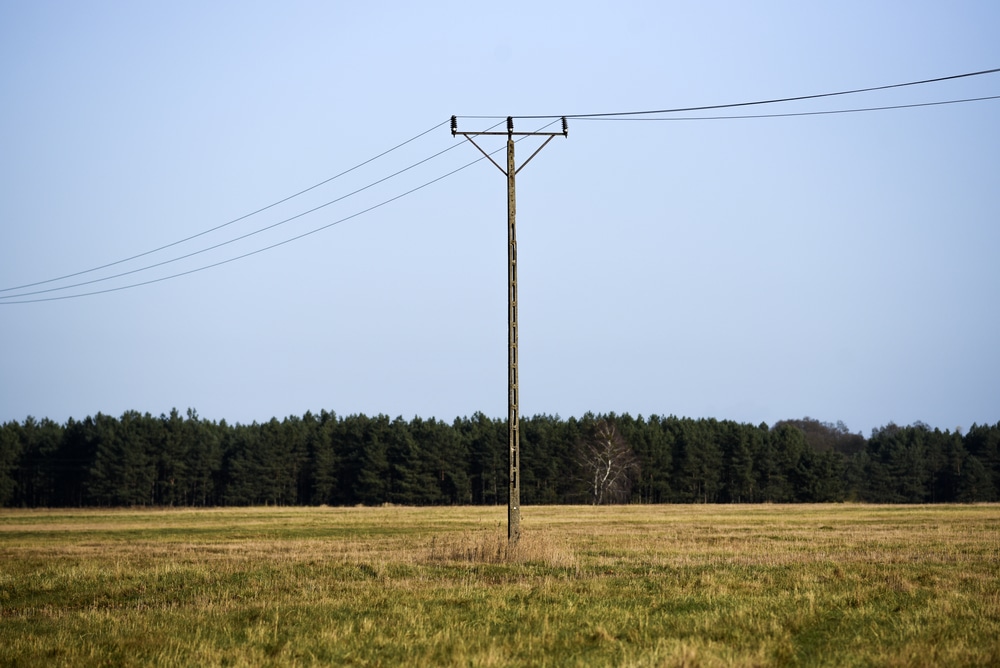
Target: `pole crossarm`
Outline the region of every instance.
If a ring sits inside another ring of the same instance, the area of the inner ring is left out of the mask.
[[[451,118],[451,131],[453,136],[461,135],[467,138],[474,136],[506,136],[510,137],[515,136],[561,136],[568,137],[568,126],[566,117],[561,118],[562,127],[561,131],[555,132],[543,132],[539,131],[529,132],[524,132],[514,131],[513,126],[513,117],[507,117],[507,131],[469,131],[459,130],[457,126],[458,117],[454,114]]]
[[[474,146],[504,174],[508,175],[507,170],[494,160],[492,156],[474,141],[472,137],[487,136],[507,136],[509,140],[516,136],[521,137],[535,136],[546,137],[545,141],[523,162],[521,166],[514,169],[515,174],[525,166],[556,136],[568,137],[568,125],[565,117],[562,118],[562,130],[558,132],[518,132],[513,130],[513,117],[507,117],[507,131],[460,131],[457,127],[457,116],[453,115],[451,119],[451,131],[453,136],[462,136]]]
[[[457,130],[457,116],[451,116],[451,129],[453,137],[461,135],[472,144],[507,177],[508,192],[508,416],[509,454],[508,537],[509,545],[517,545],[520,535],[519,415],[518,354],[517,262],[515,176],[525,166],[556,136],[569,136],[566,118],[562,117],[562,132],[515,132],[513,128],[513,117],[507,117],[507,132],[486,131],[478,132],[465,132]],[[507,136],[507,168],[502,168],[493,157],[472,139],[480,136]],[[535,136],[545,137],[545,141],[518,167],[515,162],[514,136],[520,137]]]
[[[564,132],[505,132],[485,131],[477,132],[455,131],[452,135],[461,135],[467,138],[471,136],[554,136],[569,136]]]

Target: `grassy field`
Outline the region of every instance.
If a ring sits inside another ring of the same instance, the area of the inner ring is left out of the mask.
[[[895,507],[846,505],[788,506],[732,506],[525,507],[523,513],[524,536],[516,552],[506,551],[505,508],[266,508],[194,510],[0,510],[0,665],[34,666],[139,665],[266,665],[669,666],[766,665],[879,666],[1000,665],[1000,505]]]

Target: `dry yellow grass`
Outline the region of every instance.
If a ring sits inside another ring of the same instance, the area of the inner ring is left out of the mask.
[[[0,511],[0,665],[656,665],[987,665],[1000,663],[1000,507],[994,505],[898,507],[820,505],[816,506],[706,506],[526,507],[523,512],[524,538],[514,550],[507,547],[503,508],[260,508],[204,510]]]

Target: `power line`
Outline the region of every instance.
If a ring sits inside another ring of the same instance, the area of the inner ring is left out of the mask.
[[[554,119],[547,127],[561,118],[602,121],[673,121],[720,120],[787,117],[852,113],[943,105],[998,99],[999,95],[924,103],[838,110],[769,114],[666,118],[635,118],[639,116],[763,105],[845,95],[940,82],[1000,72],[1000,68],[980,71],[881,86],[810,95],[749,102],[655,110],[603,113],[517,116],[523,119]],[[297,219],[368,189],[456,148],[452,146],[390,175],[340,197],[273,224],[206,248],[147,266],[114,275],[59,287],[12,295],[0,295],[0,303],[27,303],[92,295],[145,285],[192,273],[247,257],[285,244],[365,213],[429,185],[473,164],[471,163],[407,192],[352,215],[298,236],[233,258],[169,276],[111,289],[44,299],[13,301],[4,300],[64,290],[114,279],[148,270],[210,251],[260,233]],[[89,269],[41,281],[0,289],[0,293],[51,283],[107,268],[161,251],[205,235],[270,209],[332,181],[376,160],[422,137],[450,121],[446,120],[393,147],[338,174],[266,206],[205,231],[136,255]],[[467,119],[507,119],[500,116],[458,116]]]
[[[2,301],[16,296],[0,297],[0,305],[11,304],[24,304],[64,300],[109,293],[153,284],[196,273],[243,259],[271,250],[314,234],[372,211],[423,189],[455,174],[487,158],[483,156],[407,191],[362,210],[290,238],[240,255],[182,272],[132,284],[88,292],[73,294],[15,301]],[[504,150],[503,146],[487,155],[493,155]],[[541,129],[548,127],[556,121],[544,125]],[[491,127],[497,127],[498,123]],[[429,158],[421,162],[426,162]]]
[[[0,295],[0,300],[17,298],[60,291],[106,281],[138,273],[169,264],[214,250],[272,229],[339,202],[391,179],[456,148],[457,144],[451,146],[385,177],[332,200],[272,224],[202,249],[135,269],[104,277],[56,287],[9,295]],[[26,303],[24,302],[5,302],[9,303]],[[42,283],[31,284],[36,286]]]
[[[1000,68],[896,84],[828,93],[751,102],[657,110],[621,112],[598,114],[579,114],[551,116],[522,116],[518,118],[536,118],[543,119],[569,117],[584,120],[718,120],[822,115],[920,107],[995,99],[1000,96],[995,96],[917,104],[828,111],[730,116],[667,118],[634,118],[638,116],[760,105],[844,95],[939,82],[1000,72]],[[256,215],[313,190],[376,160],[424,136],[448,122],[444,121],[405,141],[336,175],[254,211],[198,233],[148,251],[92,268],[40,281],[0,289],[1,293],[52,283],[118,265],[182,244]],[[274,224],[209,247],[141,268],[90,281],[85,281],[66,286],[0,297],[0,299],[14,298],[78,287],[129,275],[174,262],[218,248],[289,222],[358,193],[446,152],[449,148],[394,174],[339,198]],[[489,116],[464,116],[461,118],[506,118]]]
[[[416,140],[446,124],[450,120],[446,120],[395,146],[344,171],[277,201],[224,223],[198,233],[156,248],[125,258],[95,267],[36,282],[0,289],[0,292],[7,292],[50,283],[74,277],[108,268],[170,248],[213,232],[268,210],[348,174]],[[65,287],[73,287],[90,282],[86,282]]]
[[[514,116],[523,119],[545,119],[566,117],[567,118],[581,119],[614,116],[631,116],[676,113],[732,108],[772,104],[854,94],[934,83],[951,80],[980,76],[1000,72],[1000,68],[992,69],[908,82],[818,94],[725,104],[653,110],[576,114],[528,115]],[[499,116],[459,116],[459,118],[474,119],[488,119],[507,118]]]
[[[0,301],[0,305],[5,304],[20,304],[62,300],[113,292],[152,284],[195,273],[223,265],[261,253],[287,244],[311,235],[343,222],[353,219],[420,190],[454,174],[484,159],[481,157],[439,177],[398,195],[350,215],[285,240],[230,258],[186,271],[142,282],[95,291],[75,294],[19,301]]]
[[[970,102],[1000,99],[1000,95],[922,103],[876,107],[804,112],[746,115],[730,115],[714,116],[654,118],[644,117],[640,118],[634,117],[621,118],[611,117],[588,117],[576,119],[586,121],[624,121],[628,122],[645,121],[695,121],[718,120],[752,119],[826,115],[891,110],[965,103]]]

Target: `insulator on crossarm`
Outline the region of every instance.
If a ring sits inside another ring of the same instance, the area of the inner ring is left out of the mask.
[[[507,117],[507,127],[508,133],[512,133],[513,131],[513,120],[511,116]]]
[[[454,137],[457,133],[457,116],[452,114],[451,119],[451,132]]]
[[[566,116],[562,117],[562,132],[564,136],[568,136],[568,126]]]

